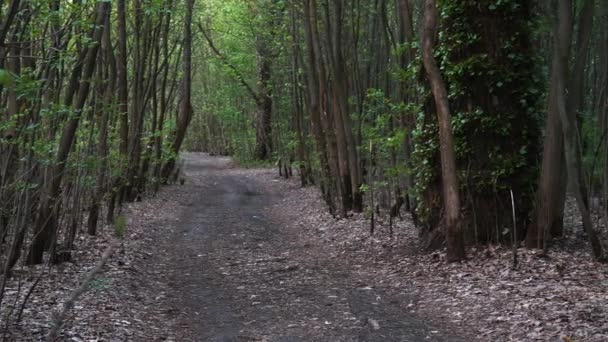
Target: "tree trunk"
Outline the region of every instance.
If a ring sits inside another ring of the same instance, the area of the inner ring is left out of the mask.
[[[399,67],[405,71],[416,56],[416,51],[414,47],[414,40],[413,15],[412,6],[409,0],[398,0],[397,4],[399,16],[399,40],[401,44],[405,43],[410,44],[410,48],[405,51],[402,51],[399,60]],[[399,122],[401,127],[406,130],[406,136],[403,145],[405,164],[408,169],[412,168],[411,160],[413,147],[412,144],[412,132],[415,127],[415,123],[414,114],[404,111],[401,115]],[[401,101],[405,104],[416,100],[412,93],[415,92],[415,87],[409,85],[405,78],[399,81],[399,96]],[[409,171],[405,176],[405,191],[404,200],[407,210],[414,212],[415,203],[408,193],[414,188],[414,179]]]
[[[194,4],[194,0],[187,0],[186,5],[187,5],[184,23],[184,30],[183,65],[183,74],[181,100],[176,132],[174,141],[172,147],[173,152],[178,155],[192,117],[193,111],[191,101],[192,61],[192,32],[191,28],[192,20],[192,15]],[[175,159],[171,158],[165,165],[163,169],[162,176],[164,179],[168,178],[175,165]]]
[[[119,153],[122,160],[127,161],[129,158],[128,145],[129,147],[129,118],[128,107],[129,103],[128,84],[128,65],[127,44],[126,21],[127,11],[126,0],[117,0],[117,54],[116,58],[117,80],[117,97],[119,121]],[[115,182],[116,184],[110,197],[108,207],[108,213],[107,217],[113,221],[114,208],[116,207],[115,201],[119,201],[118,206],[123,200],[123,196],[126,190],[127,183],[126,174],[126,167]]]
[[[130,112],[129,152],[129,158],[127,176],[127,183],[124,194],[124,198],[128,201],[132,201],[137,198],[139,191],[137,185],[141,182],[138,178],[138,174],[140,167],[142,152],[142,138],[144,130],[145,116],[145,105],[147,100],[145,90],[145,76],[148,69],[149,51],[149,43],[152,39],[151,34],[152,29],[150,15],[144,10],[145,5],[142,0],[134,1],[135,23],[134,32],[133,71],[133,81],[131,85]]]
[[[103,201],[103,197],[106,191],[106,175],[108,171],[108,157],[109,153],[108,138],[108,131],[109,117],[112,112],[110,109],[114,99],[115,85],[117,76],[116,63],[113,53],[111,41],[111,19],[108,14],[106,21],[104,32],[102,45],[104,58],[103,60],[106,67],[105,78],[106,81],[103,93],[103,103],[101,107],[100,128],[98,136],[98,155],[100,163],[97,177],[95,193],[89,211],[88,224],[87,231],[89,235],[96,235],[97,230],[100,206]]]
[[[255,153],[257,158],[261,160],[267,160],[271,158],[272,154],[272,113],[273,105],[271,84],[272,60],[265,42],[258,42],[257,54],[261,58],[259,69],[259,90],[257,98],[256,141]]]
[[[95,26],[92,30],[90,36],[91,42],[96,42],[87,51],[78,94],[72,107],[74,114],[65,126],[60,140],[55,163],[52,173],[52,178],[41,201],[40,209],[34,227],[34,238],[28,256],[28,264],[42,264],[45,246],[52,240],[57,220],[58,208],[61,185],[68,157],[72,147],[85,103],[87,99],[90,87],[90,80],[95,69],[100,42],[104,27],[105,17],[109,14],[110,2],[98,2],[96,6],[96,15]],[[71,96],[67,93],[66,105],[71,105]]]
[[[566,170],[563,166],[565,162],[563,136],[562,127],[556,105],[557,90],[555,86],[555,71],[553,71],[549,96],[549,107],[546,123],[541,172],[536,198],[536,206],[535,221],[530,225],[526,234],[526,247],[546,249],[546,238],[549,233],[558,234],[563,230],[563,216],[567,187]]]
[[[566,79],[571,41],[572,31],[572,0],[558,0],[558,20],[555,26],[554,69],[555,74],[557,110],[561,121],[565,144],[565,153],[569,180],[576,199],[577,206],[582,217],[584,229],[590,242],[593,255],[597,260],[604,260],[605,258],[602,245],[594,229],[588,204],[587,189],[582,168],[580,141],[577,136],[576,119],[576,111],[568,112],[566,96],[568,90],[566,86]]]
[[[305,19],[306,40],[308,48],[308,59],[309,71],[308,84],[310,104],[309,106],[311,126],[316,143],[317,151],[321,166],[322,192],[331,214],[335,215],[336,210],[334,201],[335,191],[332,172],[332,167],[330,164],[330,147],[325,130],[326,130],[322,116],[326,116],[326,114],[321,114],[321,93],[319,75],[317,71],[318,55],[318,48],[316,48],[314,28],[317,25],[315,12],[317,3],[313,0],[306,0],[304,5]]]
[[[300,38],[299,31],[297,27],[296,14],[295,6],[291,5],[291,36],[293,40],[291,52],[292,56],[291,65],[291,78],[292,86],[291,93],[294,109],[294,117],[297,140],[297,153],[299,165],[300,181],[302,187],[306,187],[311,179],[310,161],[306,149],[306,140],[304,137],[304,112],[299,75],[300,69]]]
[[[125,159],[128,154],[129,125],[128,120],[128,96],[127,45],[126,22],[126,9],[125,0],[117,0],[117,25],[118,33],[117,48],[117,66],[118,108],[120,120],[120,153]]]
[[[437,25],[437,10],[434,0],[425,0],[425,6],[424,27],[422,41],[423,62],[435,101],[439,128],[442,185],[443,189],[443,198],[445,210],[445,219],[447,247],[447,259],[451,262],[462,261],[465,257],[464,235],[460,222],[460,199],[455,154],[447,92],[442,76],[433,55],[433,48]]]
[[[333,46],[332,53],[333,71],[334,75],[333,82],[333,88],[335,100],[333,109],[339,125],[335,126],[337,131],[342,131],[345,147],[345,153],[344,158],[348,164],[343,166],[348,170],[348,180],[343,180],[346,184],[350,202],[348,206],[356,212],[361,212],[363,209],[363,199],[360,189],[362,183],[361,178],[361,173],[359,165],[359,158],[353,133],[348,102],[349,91],[348,90],[348,79],[346,71],[346,63],[342,49],[343,41],[342,25],[343,19],[343,0],[336,0],[334,3],[334,13],[337,19],[333,24]]]

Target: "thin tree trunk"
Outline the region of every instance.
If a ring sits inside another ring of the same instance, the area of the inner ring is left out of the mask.
[[[583,226],[589,240],[595,260],[604,260],[605,257],[601,243],[594,228],[589,209],[586,184],[584,182],[581,157],[581,149],[579,139],[577,138],[576,117],[576,111],[568,112],[566,96],[567,91],[566,84],[566,76],[568,68],[569,53],[571,45],[572,28],[572,0],[558,0],[558,21],[555,27],[555,44],[554,67],[556,86],[556,94],[557,108],[561,122],[565,141],[565,153],[569,179],[583,222]]]
[[[297,149],[301,186],[304,187],[309,183],[310,175],[310,168],[309,170],[310,161],[306,152],[306,141],[304,137],[303,103],[302,103],[299,71],[300,73],[300,48],[299,50],[300,38],[299,31],[297,27],[295,6],[292,5],[290,18],[291,22],[291,35],[293,40],[291,52],[292,54],[292,68],[291,72],[292,94],[291,94],[293,103],[295,116],[294,118],[297,138],[298,142]]]
[[[435,101],[439,127],[441,170],[443,189],[443,198],[445,210],[445,219],[447,246],[447,259],[451,262],[459,261],[465,259],[464,235],[460,222],[460,200],[453,138],[447,92],[442,76],[433,55],[433,48],[437,25],[437,9],[434,0],[425,0],[424,25],[422,44],[423,62]]]
[[[5,41],[14,20],[21,6],[21,0],[12,0],[8,8],[8,11],[0,28],[0,66],[4,66],[5,61],[6,53]]]
[[[180,150],[193,114],[191,99],[192,69],[192,31],[191,27],[192,21],[192,15],[194,4],[194,0],[187,0],[186,16],[184,22],[184,30],[183,65],[183,75],[181,100],[177,125],[177,129],[172,147],[173,151],[177,156]],[[165,165],[162,174],[163,178],[167,178],[173,169],[176,161],[173,157]]]
[[[98,2],[96,6],[96,15],[95,26],[90,35],[91,41],[95,43],[87,50],[83,74],[77,96],[72,107],[74,114],[65,126],[60,140],[55,163],[52,173],[52,178],[48,187],[45,191],[35,225],[34,238],[28,256],[28,264],[42,264],[45,245],[53,238],[50,234],[54,233],[58,211],[58,201],[60,193],[60,188],[64,173],[68,157],[72,147],[85,103],[89,93],[90,85],[90,80],[94,72],[101,38],[103,31],[105,21],[105,17],[109,14],[110,2]],[[70,105],[69,97],[69,93],[66,101],[66,105]]]
[[[117,56],[117,66],[118,108],[120,120],[120,153],[125,159],[128,153],[129,126],[128,119],[128,83],[127,60],[127,46],[126,23],[126,9],[125,0],[117,0],[117,27],[118,31]]]
[[[129,104],[128,83],[128,67],[126,21],[127,11],[125,0],[117,0],[117,51],[116,58],[117,80],[117,95],[119,122],[119,154],[124,161],[128,160],[129,131],[128,102]],[[125,176],[126,170],[121,170],[120,175],[116,181],[109,199],[107,218],[109,222],[113,222],[114,212],[117,202],[122,202],[124,193],[127,185]]]
[[[328,205],[331,214],[335,216],[334,190],[329,153],[329,146],[325,132],[321,111],[321,100],[320,96],[321,92],[319,85],[319,76],[317,72],[317,49],[315,49],[314,35],[314,31],[313,27],[316,26],[316,17],[313,13],[316,9],[316,4],[314,0],[306,0],[304,5],[305,19],[306,40],[308,48],[308,59],[309,71],[308,84],[310,104],[309,106],[311,126],[316,143],[317,151],[321,166],[322,190],[325,200]]]
[[[346,159],[348,163],[348,167],[350,179],[348,180],[349,192],[351,196],[351,201],[350,205],[354,212],[361,212],[363,209],[363,198],[360,189],[362,183],[357,148],[353,133],[348,102],[348,79],[346,71],[346,62],[342,50],[343,41],[342,26],[342,19],[343,0],[335,0],[334,5],[335,15],[337,19],[333,26],[333,35],[334,91],[337,98],[335,111],[338,115],[341,124],[337,129],[343,131],[344,138],[344,142],[346,146]]]
[[[98,138],[98,153],[100,164],[98,172],[94,197],[89,212],[87,233],[90,235],[96,235],[97,229],[100,206],[103,200],[104,193],[106,192],[106,178],[108,163],[109,146],[108,145],[108,126],[110,114],[114,112],[110,110],[113,99],[117,74],[116,65],[116,61],[113,54],[111,42],[111,21],[110,16],[107,16],[106,25],[103,38],[104,60],[106,67],[106,81],[101,109],[100,131]]]
[[[526,237],[526,247],[531,248],[545,249],[549,232],[553,234],[559,234],[563,228],[563,216],[567,187],[567,170],[563,167],[565,163],[563,133],[560,119],[556,106],[557,91],[554,78],[557,72],[553,71],[549,94],[548,112],[547,116],[540,178],[536,198],[536,207],[535,220],[529,225]]]

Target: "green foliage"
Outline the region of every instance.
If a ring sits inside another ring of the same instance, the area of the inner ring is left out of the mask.
[[[140,193],[151,189],[151,174],[160,171],[162,164],[175,157],[172,146],[175,138],[177,109],[182,96],[179,85],[182,79],[183,9],[177,2],[164,0],[144,0],[140,32],[135,32],[137,2],[126,1],[127,33],[127,86],[129,93],[127,118],[129,127],[124,142],[120,139],[121,121],[118,111],[117,83],[109,82],[115,75],[119,52],[116,2],[108,0],[86,1],[67,1],[23,0],[7,32],[5,56],[7,69],[0,69],[0,88],[4,106],[0,111],[0,149],[4,153],[0,204],[3,215],[3,230],[7,241],[13,241],[22,227],[32,227],[26,237],[20,240],[19,249],[35,249],[45,238],[73,248],[75,232],[81,230],[83,212],[90,207],[101,208],[101,212],[118,202],[117,190],[129,190],[120,193],[122,202],[131,200]],[[98,10],[109,8],[111,28],[109,45],[96,41]],[[34,223],[41,219],[59,224],[48,236],[36,232],[40,227]],[[124,217],[117,217],[114,233],[119,237],[125,234],[127,221]],[[170,3],[174,4],[166,40],[163,30],[168,17],[159,15],[169,10]],[[162,138],[161,150],[158,156],[154,142],[157,137]],[[136,71],[142,66],[143,82],[137,82]],[[125,184],[132,179],[138,189],[125,189]],[[164,111],[164,122],[159,122],[161,106]],[[126,144],[126,154],[118,149]],[[91,57],[94,69],[88,68]],[[132,142],[142,142],[140,148]]]
[[[11,84],[12,78],[10,74],[7,70],[3,69],[0,69],[0,84],[3,86],[8,86]]]
[[[290,89],[291,84],[284,84],[285,74],[290,70],[282,68],[277,64],[289,62],[285,49],[288,30],[282,18],[286,4],[282,1],[258,0],[246,2],[235,0],[222,1],[215,0],[204,3],[199,16],[203,18],[205,32],[210,36],[214,45],[220,52],[220,56],[210,49],[205,37],[199,37],[202,48],[197,50],[203,72],[196,74],[193,80],[193,106],[198,114],[194,117],[186,144],[187,148],[194,150],[206,150],[213,153],[230,154],[239,165],[260,165],[255,159],[256,128],[255,124],[259,109],[249,91],[241,82],[246,82],[257,95],[266,90],[273,94],[273,104],[272,126],[275,132],[281,132],[273,143],[275,148],[274,157],[288,160],[295,146],[290,124],[292,106],[289,94],[280,95],[284,88]],[[261,53],[271,54],[273,63],[270,84],[262,90],[259,81],[259,61]]]
[[[253,148],[255,141],[254,112],[255,104],[250,98],[248,93],[238,81],[238,75],[226,63],[233,65],[249,85],[256,86],[256,67],[254,38],[251,31],[252,18],[246,3],[234,0],[224,1],[207,1],[199,14],[207,25],[205,27],[216,47],[223,53],[221,58],[215,55],[208,46],[204,38],[199,42],[203,48],[196,51],[200,55],[199,60],[203,61],[204,73],[195,74],[193,81],[193,106],[198,114],[194,117],[186,143],[186,147],[192,150],[207,150],[214,153],[226,153],[232,155],[235,160],[244,165],[253,163]]]
[[[408,175],[410,171],[402,159],[398,158],[404,145],[407,131],[395,126],[400,114],[410,109],[403,105],[394,103],[379,89],[368,89],[361,116],[353,115],[353,122],[360,127],[362,139],[360,154],[367,160],[370,176],[366,184],[360,188],[363,193],[369,192],[370,188],[377,188],[386,187],[398,183],[401,178]]]

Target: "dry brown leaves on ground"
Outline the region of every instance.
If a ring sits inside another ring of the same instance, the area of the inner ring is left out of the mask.
[[[300,188],[296,180],[286,181],[278,180],[275,170],[242,170],[243,177],[253,177],[273,191],[285,194],[282,202],[271,209],[271,215],[298,228],[303,238],[320,247],[324,254],[318,257],[347,259],[353,270],[372,285],[389,288],[411,301],[407,305],[410,311],[466,336],[477,336],[480,341],[558,341],[563,337],[592,342],[608,341],[608,267],[591,260],[586,243],[578,237],[569,240],[565,250],[552,250],[546,259],[534,251],[519,248],[520,266],[515,270],[511,269],[511,250],[493,246],[468,249],[469,260],[460,264],[446,264],[444,252],[422,253],[417,248],[418,232],[409,219],[395,221],[393,237],[389,236],[386,222],[380,222],[373,237],[369,237],[369,220],[363,215],[355,215],[347,219],[336,220],[329,215],[316,187]],[[171,290],[163,279],[162,252],[154,249],[159,230],[175,225],[179,208],[190,202],[195,194],[186,187],[165,187],[157,197],[131,205],[125,210],[129,223],[126,238],[72,312],[64,327],[62,339],[68,341],[175,340],[171,327],[174,322],[165,295]],[[39,341],[48,332],[55,312],[94,265],[111,239],[112,230],[107,226],[98,237],[80,236],[74,256],[75,263],[66,263],[53,267],[19,267],[7,285],[0,312],[5,341]],[[20,321],[16,320],[24,299],[35,283]],[[153,267],[143,267],[150,259],[154,259]],[[575,229],[570,229],[571,234],[577,234]]]
[[[147,262],[162,252],[155,249],[157,232],[173,225],[177,218],[175,214],[185,198],[192,195],[186,187],[167,186],[156,197],[126,205],[123,215],[128,220],[126,235],[102,269],[96,276],[85,293],[76,303],[63,326],[60,341],[136,341],[174,340],[170,327],[172,316],[167,314],[168,309],[163,301],[169,289],[163,278],[162,262]],[[113,238],[114,232],[112,226],[103,226],[98,236],[92,237],[81,232],[72,255],[73,261],[50,267],[46,265],[29,267],[17,266],[13,277],[9,279],[0,312],[3,326],[0,341],[44,341],[56,314],[65,301],[96,264],[107,246]],[[24,300],[31,289],[31,294],[24,306]],[[23,312],[19,320],[18,313],[23,306]]]
[[[300,189],[294,180],[290,186],[284,186],[287,195],[277,214],[292,215],[291,221],[311,238],[320,240],[329,247],[327,258],[349,258],[352,265],[378,283],[411,295],[410,310],[434,321],[442,321],[453,325],[455,329],[477,335],[481,341],[557,341],[569,339],[592,342],[608,341],[608,266],[593,261],[586,243],[580,236],[569,240],[567,250],[551,250],[548,257],[543,257],[540,252],[519,248],[519,268],[512,270],[512,251],[506,248],[491,246],[468,248],[468,261],[461,263],[447,263],[443,252],[425,253],[417,248],[418,231],[409,219],[395,221],[393,237],[388,234],[388,222],[380,222],[373,237],[369,233],[369,220],[362,214],[354,215],[348,219],[336,220],[329,215],[316,188]],[[570,233],[575,234],[576,229],[570,226]]]

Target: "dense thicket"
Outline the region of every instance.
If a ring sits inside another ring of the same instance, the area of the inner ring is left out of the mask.
[[[0,130],[1,167],[0,172],[0,252],[3,277],[0,297],[12,269],[21,260],[27,264],[56,263],[69,260],[78,235],[85,229],[88,234],[95,235],[101,222],[113,222],[121,203],[139,198],[142,193],[156,191],[171,170],[191,115],[189,95],[192,0],[186,6],[173,0],[63,1],[11,0],[0,5],[0,78],[3,109]]]

